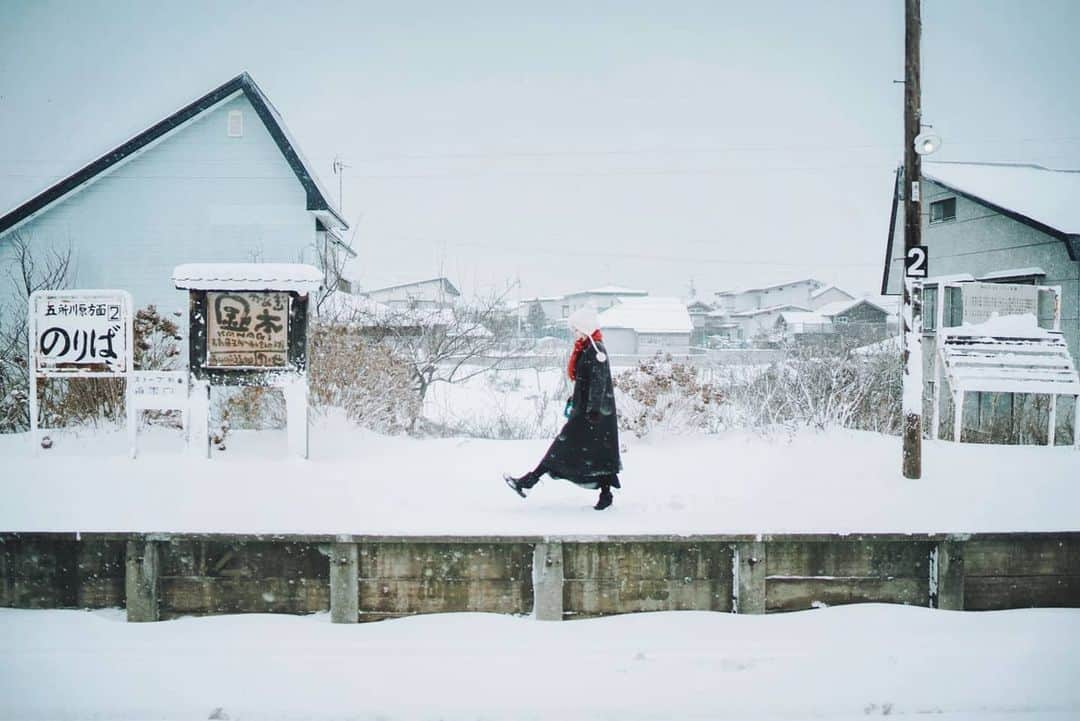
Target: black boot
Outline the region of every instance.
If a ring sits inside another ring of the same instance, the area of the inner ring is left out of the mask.
[[[596,510],[603,510],[609,507],[613,504],[613,495],[609,486],[602,486],[598,500],[594,508]]]
[[[508,474],[504,474],[504,482],[522,498],[526,498],[526,491],[534,486],[539,479],[533,471],[520,477],[513,477]]]

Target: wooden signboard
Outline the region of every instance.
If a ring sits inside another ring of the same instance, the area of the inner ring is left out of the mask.
[[[214,368],[245,368],[260,369],[285,368],[288,364],[288,350],[289,293],[263,291],[259,292],[208,292],[206,301],[207,327],[206,366]]]

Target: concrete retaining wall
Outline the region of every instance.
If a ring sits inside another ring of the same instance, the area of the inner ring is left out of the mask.
[[[127,608],[129,621],[154,621],[178,616],[252,612],[302,614],[330,611],[333,622],[353,623],[425,613],[468,611],[536,615],[537,619],[556,620],[646,611],[695,610],[747,613],[773,613],[852,603],[876,602],[971,610],[992,610],[1028,607],[1080,607],[1080,532],[955,535],[830,535],[566,537],[380,537],[372,536],[0,533],[0,606],[20,608]]]

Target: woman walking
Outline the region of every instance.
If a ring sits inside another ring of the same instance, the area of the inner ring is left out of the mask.
[[[522,497],[546,474],[554,478],[566,479],[584,488],[601,490],[595,510],[607,509],[613,502],[612,488],[621,488],[617,474],[621,469],[616,411],[610,366],[603,344],[596,311],[591,308],[583,308],[572,314],[567,320],[576,337],[567,368],[568,376],[574,384],[573,395],[568,404],[567,421],[537,467],[521,477],[503,476],[506,483]]]

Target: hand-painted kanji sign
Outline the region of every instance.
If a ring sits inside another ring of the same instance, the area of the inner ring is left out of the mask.
[[[30,309],[31,353],[34,373],[45,375],[85,374],[104,375],[126,373],[129,369],[129,341],[132,321],[130,295],[121,291],[39,291],[32,296]]]
[[[289,295],[284,292],[207,292],[207,367],[282,368],[288,366],[288,341]]]

